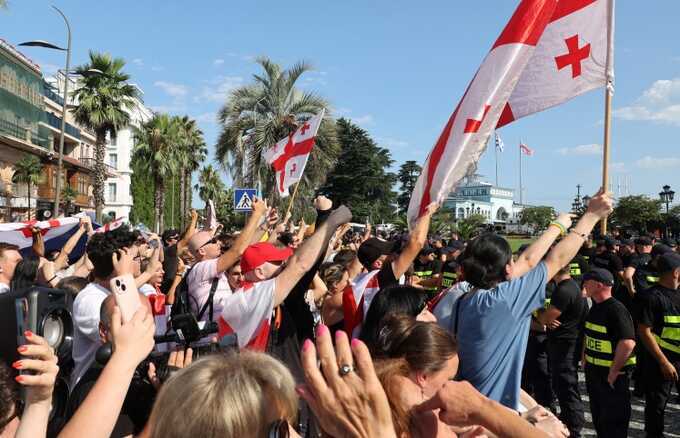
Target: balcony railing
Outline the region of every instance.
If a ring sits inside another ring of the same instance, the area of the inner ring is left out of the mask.
[[[0,133],[14,137],[27,142],[29,141],[29,130],[30,132],[30,142],[35,145],[49,149],[50,145],[48,138],[39,136],[39,130],[30,130],[12,121],[0,117]]]
[[[56,92],[54,87],[48,83],[44,81],[43,82],[43,88],[44,96],[63,107],[64,101],[64,99]]]
[[[94,169],[95,165],[95,159],[93,158],[80,158],[79,160],[86,166],[91,168]],[[105,161],[104,163],[107,169],[112,172],[116,172],[117,170],[118,169]]]
[[[51,113],[46,112],[47,119],[47,123],[51,126],[58,130],[62,129],[61,128],[61,123],[62,119]],[[80,140],[81,136],[80,129],[66,122],[65,129],[65,133],[79,140]]]

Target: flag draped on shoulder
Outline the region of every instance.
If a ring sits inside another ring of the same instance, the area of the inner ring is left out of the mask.
[[[457,183],[467,174],[473,170],[486,146],[487,141],[492,131],[498,123],[502,113],[521,75],[532,56],[540,39],[558,4],[557,0],[522,0],[508,23],[484,60],[437,140],[424,165],[411,197],[408,212],[409,225],[413,226],[417,218],[424,213],[430,202],[442,202]]]
[[[301,179],[310,153],[315,143],[315,140],[319,127],[324,116],[325,110],[322,110],[322,112],[306,121],[293,133],[281,140],[271,147],[263,151],[263,157],[267,163],[271,165],[276,173],[276,185],[278,193],[282,197],[289,196],[288,188]]]

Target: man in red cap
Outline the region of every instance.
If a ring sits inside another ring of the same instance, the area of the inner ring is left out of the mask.
[[[316,263],[336,230],[339,226],[351,220],[351,212],[347,207],[341,206],[329,214],[325,222],[318,227],[313,235],[304,242],[294,253],[288,248],[278,248],[272,244],[263,242],[249,246],[241,258],[241,268],[245,279],[243,287],[224,299],[222,314],[218,321],[220,337],[232,333],[237,333],[239,346],[264,351],[268,345],[272,324],[277,324],[278,312],[273,312],[283,302],[299,281]]]

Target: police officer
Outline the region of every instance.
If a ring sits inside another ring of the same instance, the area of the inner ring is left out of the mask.
[[[610,438],[627,437],[631,411],[629,384],[629,370],[635,363],[635,357],[631,355],[635,346],[635,332],[632,319],[627,309],[611,295],[614,284],[613,275],[607,270],[600,268],[593,268],[583,276],[583,287],[588,297],[592,298],[593,304],[586,318],[585,327],[585,347],[584,352],[586,383],[594,426],[598,436]]]
[[[560,419],[569,429],[570,437],[580,437],[581,430],[585,421],[582,400],[579,392],[577,369],[581,354],[581,336],[584,319],[588,311],[587,302],[581,291],[579,284],[571,277],[570,272],[573,268],[568,265],[560,270],[555,276],[551,282],[554,286],[550,301],[545,310],[539,311],[537,318],[539,322],[548,327],[548,358],[552,381],[552,385],[557,397],[560,408]]]
[[[678,381],[678,370],[680,370],[680,290],[680,254],[669,252],[657,258],[656,265],[660,280],[641,297],[641,308],[637,323],[639,337],[650,356],[644,371],[645,381],[645,428],[648,438],[663,437],[665,407],[669,399],[673,383]]]
[[[416,260],[413,262],[414,274],[419,280],[418,285],[422,287],[427,293],[433,296],[437,293],[442,264],[435,256],[435,250],[431,248],[424,248],[419,254]]]
[[[442,251],[446,256],[446,261],[443,263],[441,271],[441,289],[447,289],[460,280],[458,280],[460,270],[460,265],[457,260],[464,248],[463,242],[459,241],[452,241],[449,247],[444,248]]]

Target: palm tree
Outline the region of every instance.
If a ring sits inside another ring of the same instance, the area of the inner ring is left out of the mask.
[[[61,195],[61,199],[64,204],[64,209],[65,215],[68,215],[72,206],[72,202],[76,199],[77,193],[69,184],[62,189]]]
[[[220,200],[226,189],[224,184],[217,170],[211,165],[207,165],[202,168],[198,178],[198,183],[193,187],[198,191],[200,199],[207,203],[211,199],[217,204]]]
[[[151,119],[139,128],[134,128],[134,135],[136,144],[133,154],[133,159],[141,171],[147,172],[153,176],[154,184],[154,200],[155,232],[164,230],[163,217],[165,198],[165,182],[169,179],[174,177],[177,165],[175,147],[178,143],[178,122],[167,114],[155,114]]]
[[[42,174],[42,165],[40,161],[36,156],[30,155],[26,155],[14,164],[15,171],[12,177],[12,183],[23,183],[27,184],[28,218],[28,220],[31,220],[31,193],[32,185],[38,185],[40,182]]]
[[[76,122],[94,131],[96,136],[93,193],[97,220],[101,221],[104,202],[104,186],[106,177],[105,152],[106,136],[115,137],[117,131],[130,123],[129,111],[135,106],[135,99],[141,99],[138,89],[134,86],[128,83],[130,76],[122,71],[125,61],[121,58],[113,58],[108,54],[97,53],[89,52],[90,62],[75,69],[83,78],[73,95],[78,103],[74,113]],[[102,73],[92,74],[93,69]]]
[[[233,90],[218,116],[222,129],[216,148],[216,158],[229,173],[237,185],[254,187],[261,180],[263,190],[267,193],[274,193],[274,177],[270,168],[262,158],[261,152],[294,131],[298,125],[324,109],[329,113],[328,102],[313,92],[303,92],[294,86],[302,74],[312,69],[308,63],[300,62],[285,71],[281,66],[262,56],[257,61],[265,73],[253,75],[254,83]],[[326,118],[322,123],[300,187],[301,193],[310,192],[316,187],[320,186],[330,168],[334,165],[339,153],[339,148],[336,138],[335,125],[331,118]]]
[[[180,208],[181,228],[184,228],[186,216],[189,208],[192,202],[191,181],[193,172],[197,171],[207,155],[207,150],[202,131],[196,126],[196,121],[184,116],[178,120],[180,136],[180,147],[178,151],[178,164],[180,175]]]

